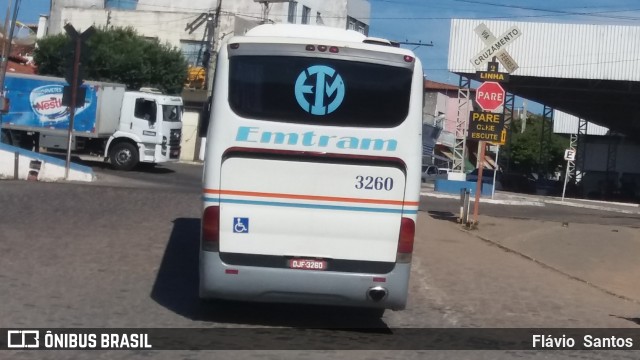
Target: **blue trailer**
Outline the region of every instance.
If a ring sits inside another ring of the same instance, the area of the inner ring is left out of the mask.
[[[75,112],[71,150],[80,154],[91,154],[109,159],[115,168],[127,170],[133,168],[138,162],[155,163],[179,160],[183,105],[181,97],[163,95],[157,92],[127,91],[125,85],[112,83],[87,81],[83,86],[86,90],[86,95],[84,100]],[[68,107],[62,104],[63,89],[67,84],[65,79],[44,76],[17,74],[6,74],[4,94],[9,101],[9,111],[2,116],[2,142],[11,144],[32,150],[66,150],[68,145],[68,135],[70,120],[70,112]]]

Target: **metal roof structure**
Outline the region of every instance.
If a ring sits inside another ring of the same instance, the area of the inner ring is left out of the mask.
[[[510,81],[502,85],[507,91],[521,97],[532,100],[629,136],[640,138],[640,58],[640,27],[631,26],[569,24],[482,20],[476,19],[470,20],[452,19],[448,66],[449,71],[475,79],[477,70],[486,70],[486,64],[474,65],[473,60],[496,55],[497,50],[506,50],[518,66],[511,74]],[[502,63],[499,70],[505,71]]]
[[[577,117],[558,110],[555,110],[553,116],[553,132],[559,134],[575,134],[578,132],[579,122],[579,118]],[[604,136],[609,134],[609,130],[608,128],[591,123],[587,123],[586,135],[591,135]]]

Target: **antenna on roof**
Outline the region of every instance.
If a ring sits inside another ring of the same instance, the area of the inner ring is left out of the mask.
[[[428,43],[424,43],[420,40],[417,42],[410,42],[407,40],[403,41],[405,42],[397,42],[398,44],[403,45],[412,45],[417,47],[413,50],[421,46],[425,46],[432,47],[434,46],[432,41],[431,41]]]

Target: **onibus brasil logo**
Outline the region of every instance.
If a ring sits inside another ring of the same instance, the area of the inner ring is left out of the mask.
[[[321,65],[315,65],[309,67],[300,73],[296,81],[295,88],[295,96],[298,103],[305,111],[314,115],[326,115],[336,110],[341,104],[344,99],[345,93],[345,86],[341,76],[332,67]]]

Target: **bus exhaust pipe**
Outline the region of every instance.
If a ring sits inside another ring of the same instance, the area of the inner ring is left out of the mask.
[[[367,290],[367,294],[368,298],[375,302],[377,302],[381,301],[386,298],[388,294],[388,290],[385,288],[378,286],[376,287],[372,287]]]

